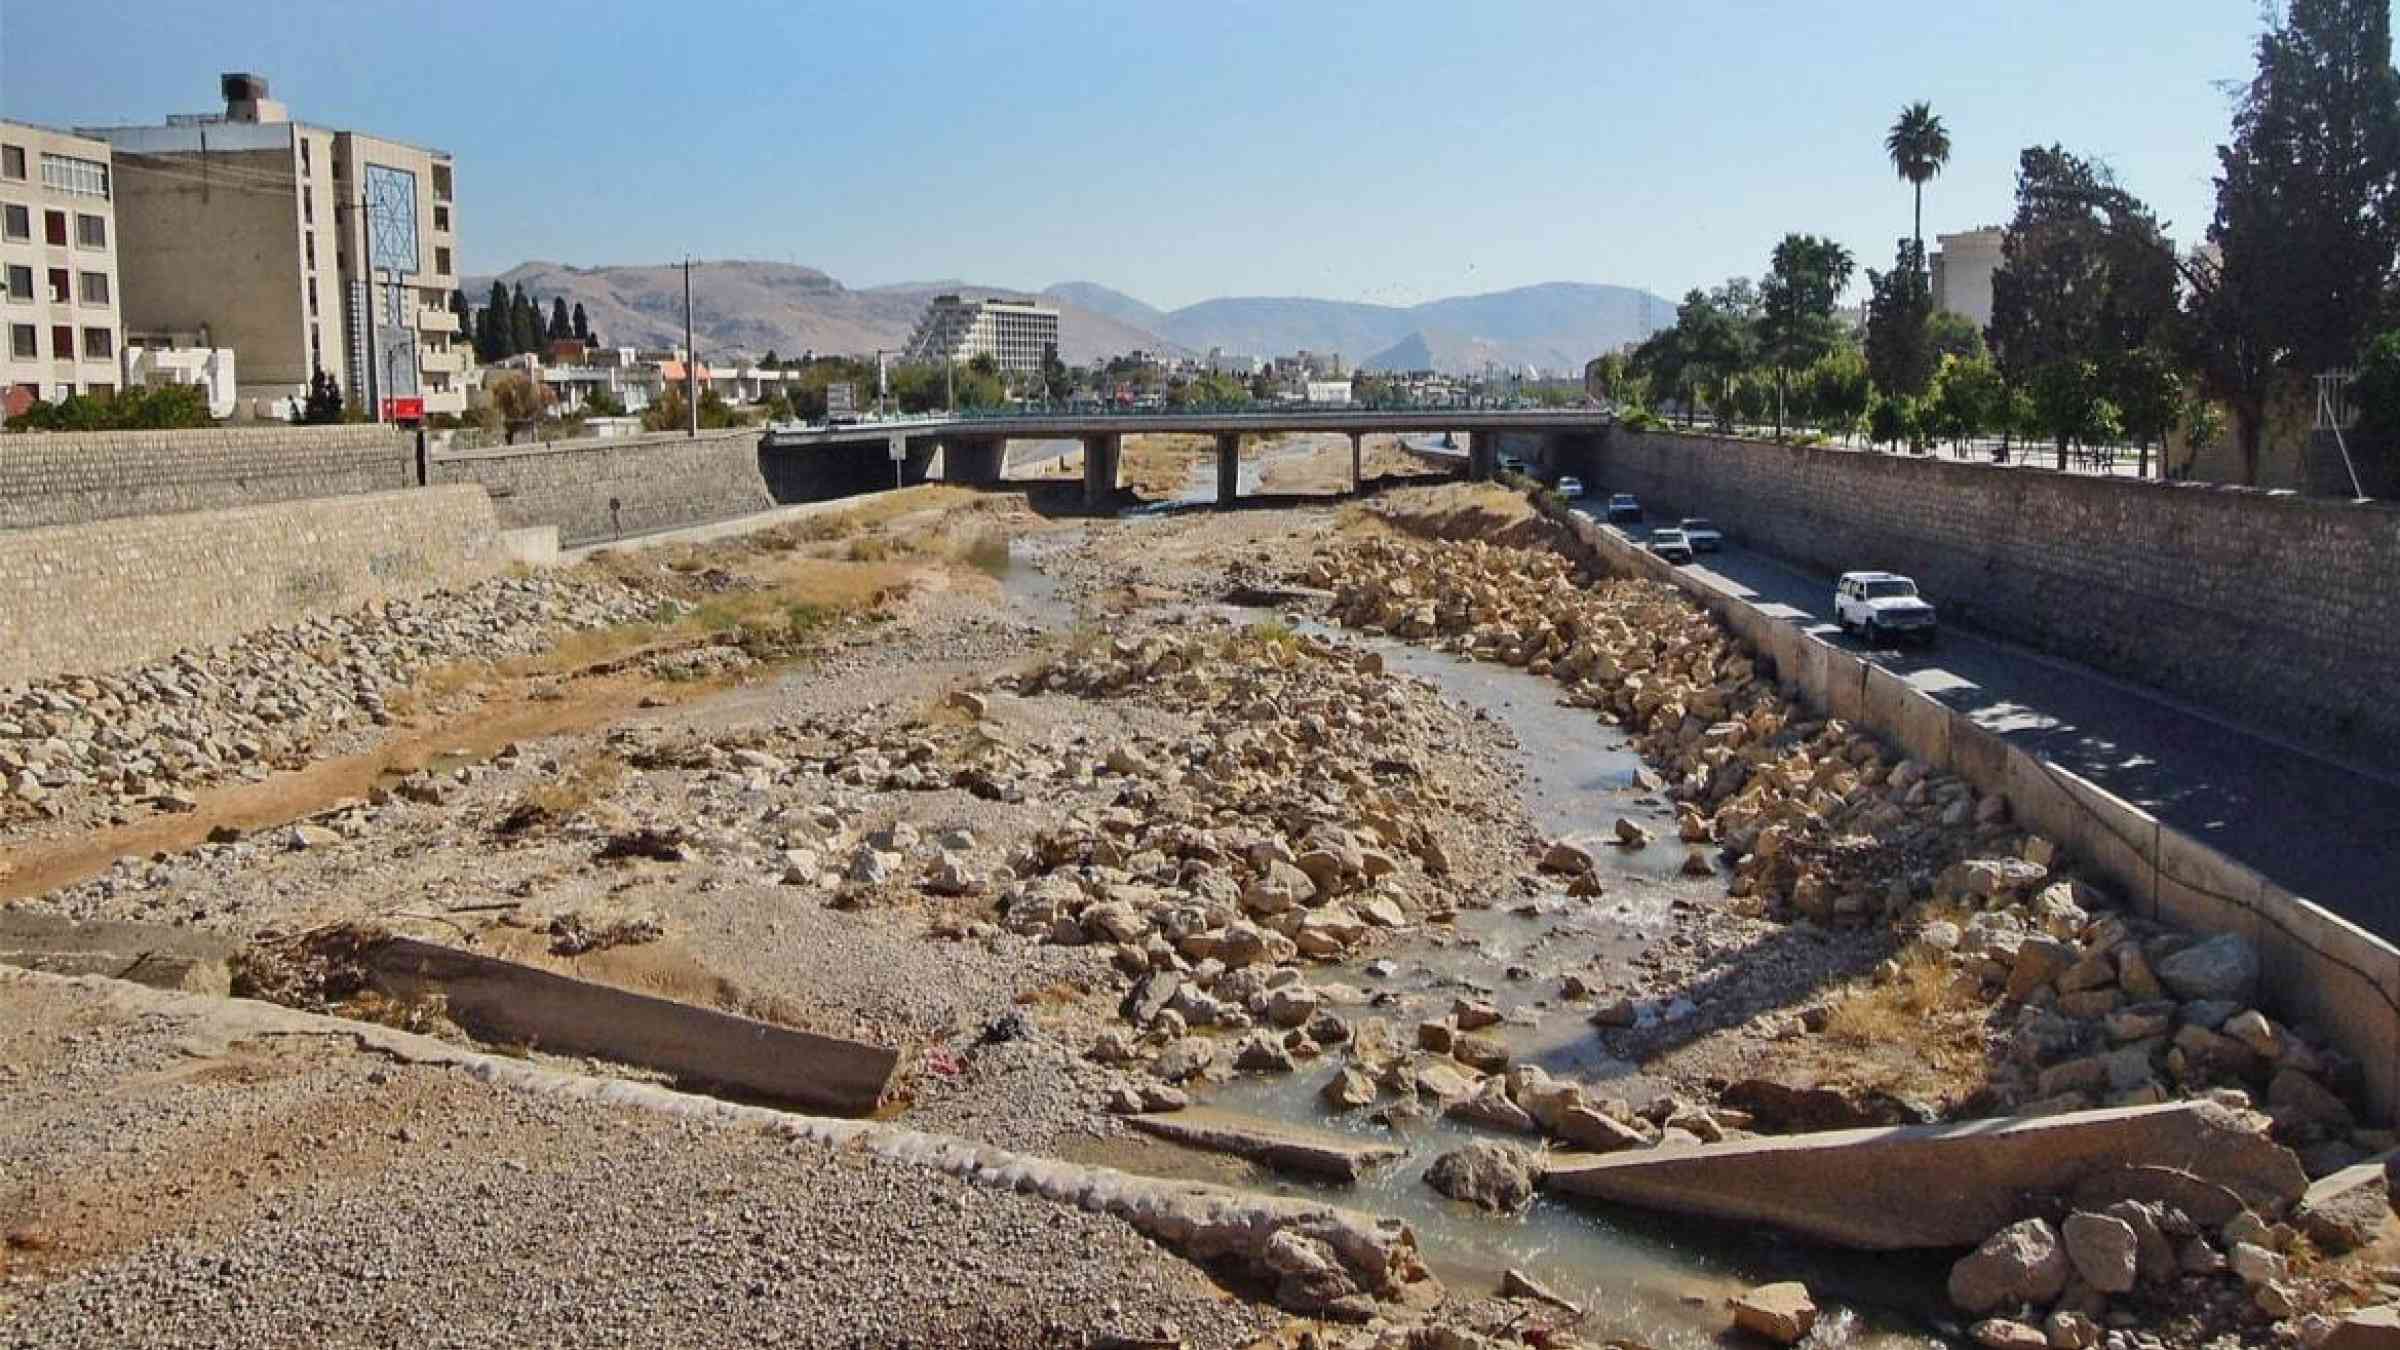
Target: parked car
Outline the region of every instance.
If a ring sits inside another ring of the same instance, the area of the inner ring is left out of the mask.
[[[1681,520],[1677,526],[1684,534],[1696,552],[1714,552],[1721,550],[1723,539],[1722,534],[1709,519],[1701,517],[1689,517]]]
[[[1561,497],[1571,500],[1581,498],[1586,491],[1581,479],[1571,476],[1562,476],[1555,485],[1555,489]]]
[[[1695,556],[1691,545],[1682,531],[1674,528],[1662,528],[1651,531],[1648,547],[1656,555],[1671,562],[1685,564],[1692,562]]]
[[[1618,493],[1610,498],[1607,511],[1607,520],[1611,523],[1640,523],[1643,519],[1642,508],[1633,494]]]
[[[1526,470],[1525,462],[1519,456],[1503,454],[1497,459],[1497,468],[1499,473],[1523,475]]]
[[[1838,580],[1835,600],[1838,624],[1845,632],[1858,632],[1870,646],[1881,645],[1885,640],[1916,641],[1930,647],[1937,638],[1938,624],[1935,608],[1920,596],[1915,583],[1908,577],[1881,571],[1857,571],[1843,574]]]

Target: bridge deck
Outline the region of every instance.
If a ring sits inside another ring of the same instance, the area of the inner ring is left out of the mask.
[[[1356,432],[1360,433],[1462,431],[1579,432],[1597,430],[1614,421],[1605,409],[1419,409],[1312,410],[1243,412],[1063,413],[889,419],[834,427],[770,428],[761,439],[766,448],[793,448],[887,440],[897,434],[913,439],[1067,439],[1091,436],[1164,433],[1213,434],[1268,434],[1294,432]]]

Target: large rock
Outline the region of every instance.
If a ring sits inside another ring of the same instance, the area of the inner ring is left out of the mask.
[[[1404,1148],[1375,1143],[1356,1134],[1298,1126],[1198,1105],[1172,1114],[1133,1116],[1126,1123],[1149,1134],[1193,1147],[1237,1155],[1283,1170],[1353,1182],[1378,1165],[1405,1155]]]
[[[2102,1293],[2123,1293],[2135,1288],[2139,1267],[2139,1244],[2134,1228],[2120,1218],[2084,1212],[2072,1213],[2061,1226],[2061,1236],[2073,1269],[2089,1286]]]
[[[2387,1174],[2383,1163],[2369,1161],[2327,1175],[2310,1185],[2295,1208],[2292,1221],[2322,1249],[2338,1256],[2366,1245],[2379,1235],[2391,1213]]]
[[[1538,1175],[1535,1156],[1522,1148],[1480,1139],[1440,1155],[1428,1169],[1424,1179],[1444,1195],[1499,1212],[1515,1212],[1532,1199]]]
[[[1727,1220],[1766,1223],[1831,1243],[1874,1250],[1972,1246],[2020,1216],[2023,1195],[2065,1193],[2091,1175],[2136,1166],[2183,1167],[2202,1182],[2222,1187],[2262,1213],[2281,1214],[2307,1187],[2298,1158],[2257,1131],[2249,1118],[2206,1101],[1996,1120],[1741,1139],[1710,1145],[1665,1144],[1647,1151],[1556,1160],[1543,1181],[1546,1187],[1615,1202]]]
[[[1760,1286],[1732,1299],[1731,1308],[1736,1326],[1778,1344],[1791,1345],[1806,1337],[1816,1322],[1817,1309],[1805,1284],[1793,1281]]]
[[[2072,1268],[2059,1235],[2048,1222],[2037,1218],[2019,1221],[1992,1234],[1971,1253],[1954,1264],[1947,1283],[1950,1300],[1962,1310],[1975,1315],[2025,1304],[2049,1304],[2063,1292]]]
[[[2357,1310],[2345,1317],[2319,1346],[2317,1350],[2400,1350],[2400,1303]]]
[[[2240,935],[2230,933],[2211,938],[2175,953],[2157,964],[2156,975],[2165,988],[2181,1000],[2246,1000],[2253,991],[2260,973],[2260,956],[2254,943]]]

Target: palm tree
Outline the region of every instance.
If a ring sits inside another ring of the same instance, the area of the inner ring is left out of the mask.
[[[1925,183],[1937,175],[1949,160],[1952,146],[1946,128],[1927,102],[1920,101],[1905,107],[1887,135],[1885,145],[1898,176],[1912,184],[1915,190],[1915,218],[1912,237],[1922,258],[1922,190]]]

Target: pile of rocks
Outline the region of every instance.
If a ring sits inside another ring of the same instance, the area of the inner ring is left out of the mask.
[[[389,722],[388,699],[428,668],[465,661],[504,658],[543,650],[559,629],[590,629],[630,623],[652,615],[660,601],[620,582],[567,576],[494,579],[462,591],[373,604],[356,611],[258,631],[206,651],[185,651],[155,665],[103,674],[51,678],[0,693],[0,815],[37,814],[63,791],[106,790],[120,805],[145,804],[168,810],[191,808],[191,790],[240,774],[298,764],[335,733]]]

